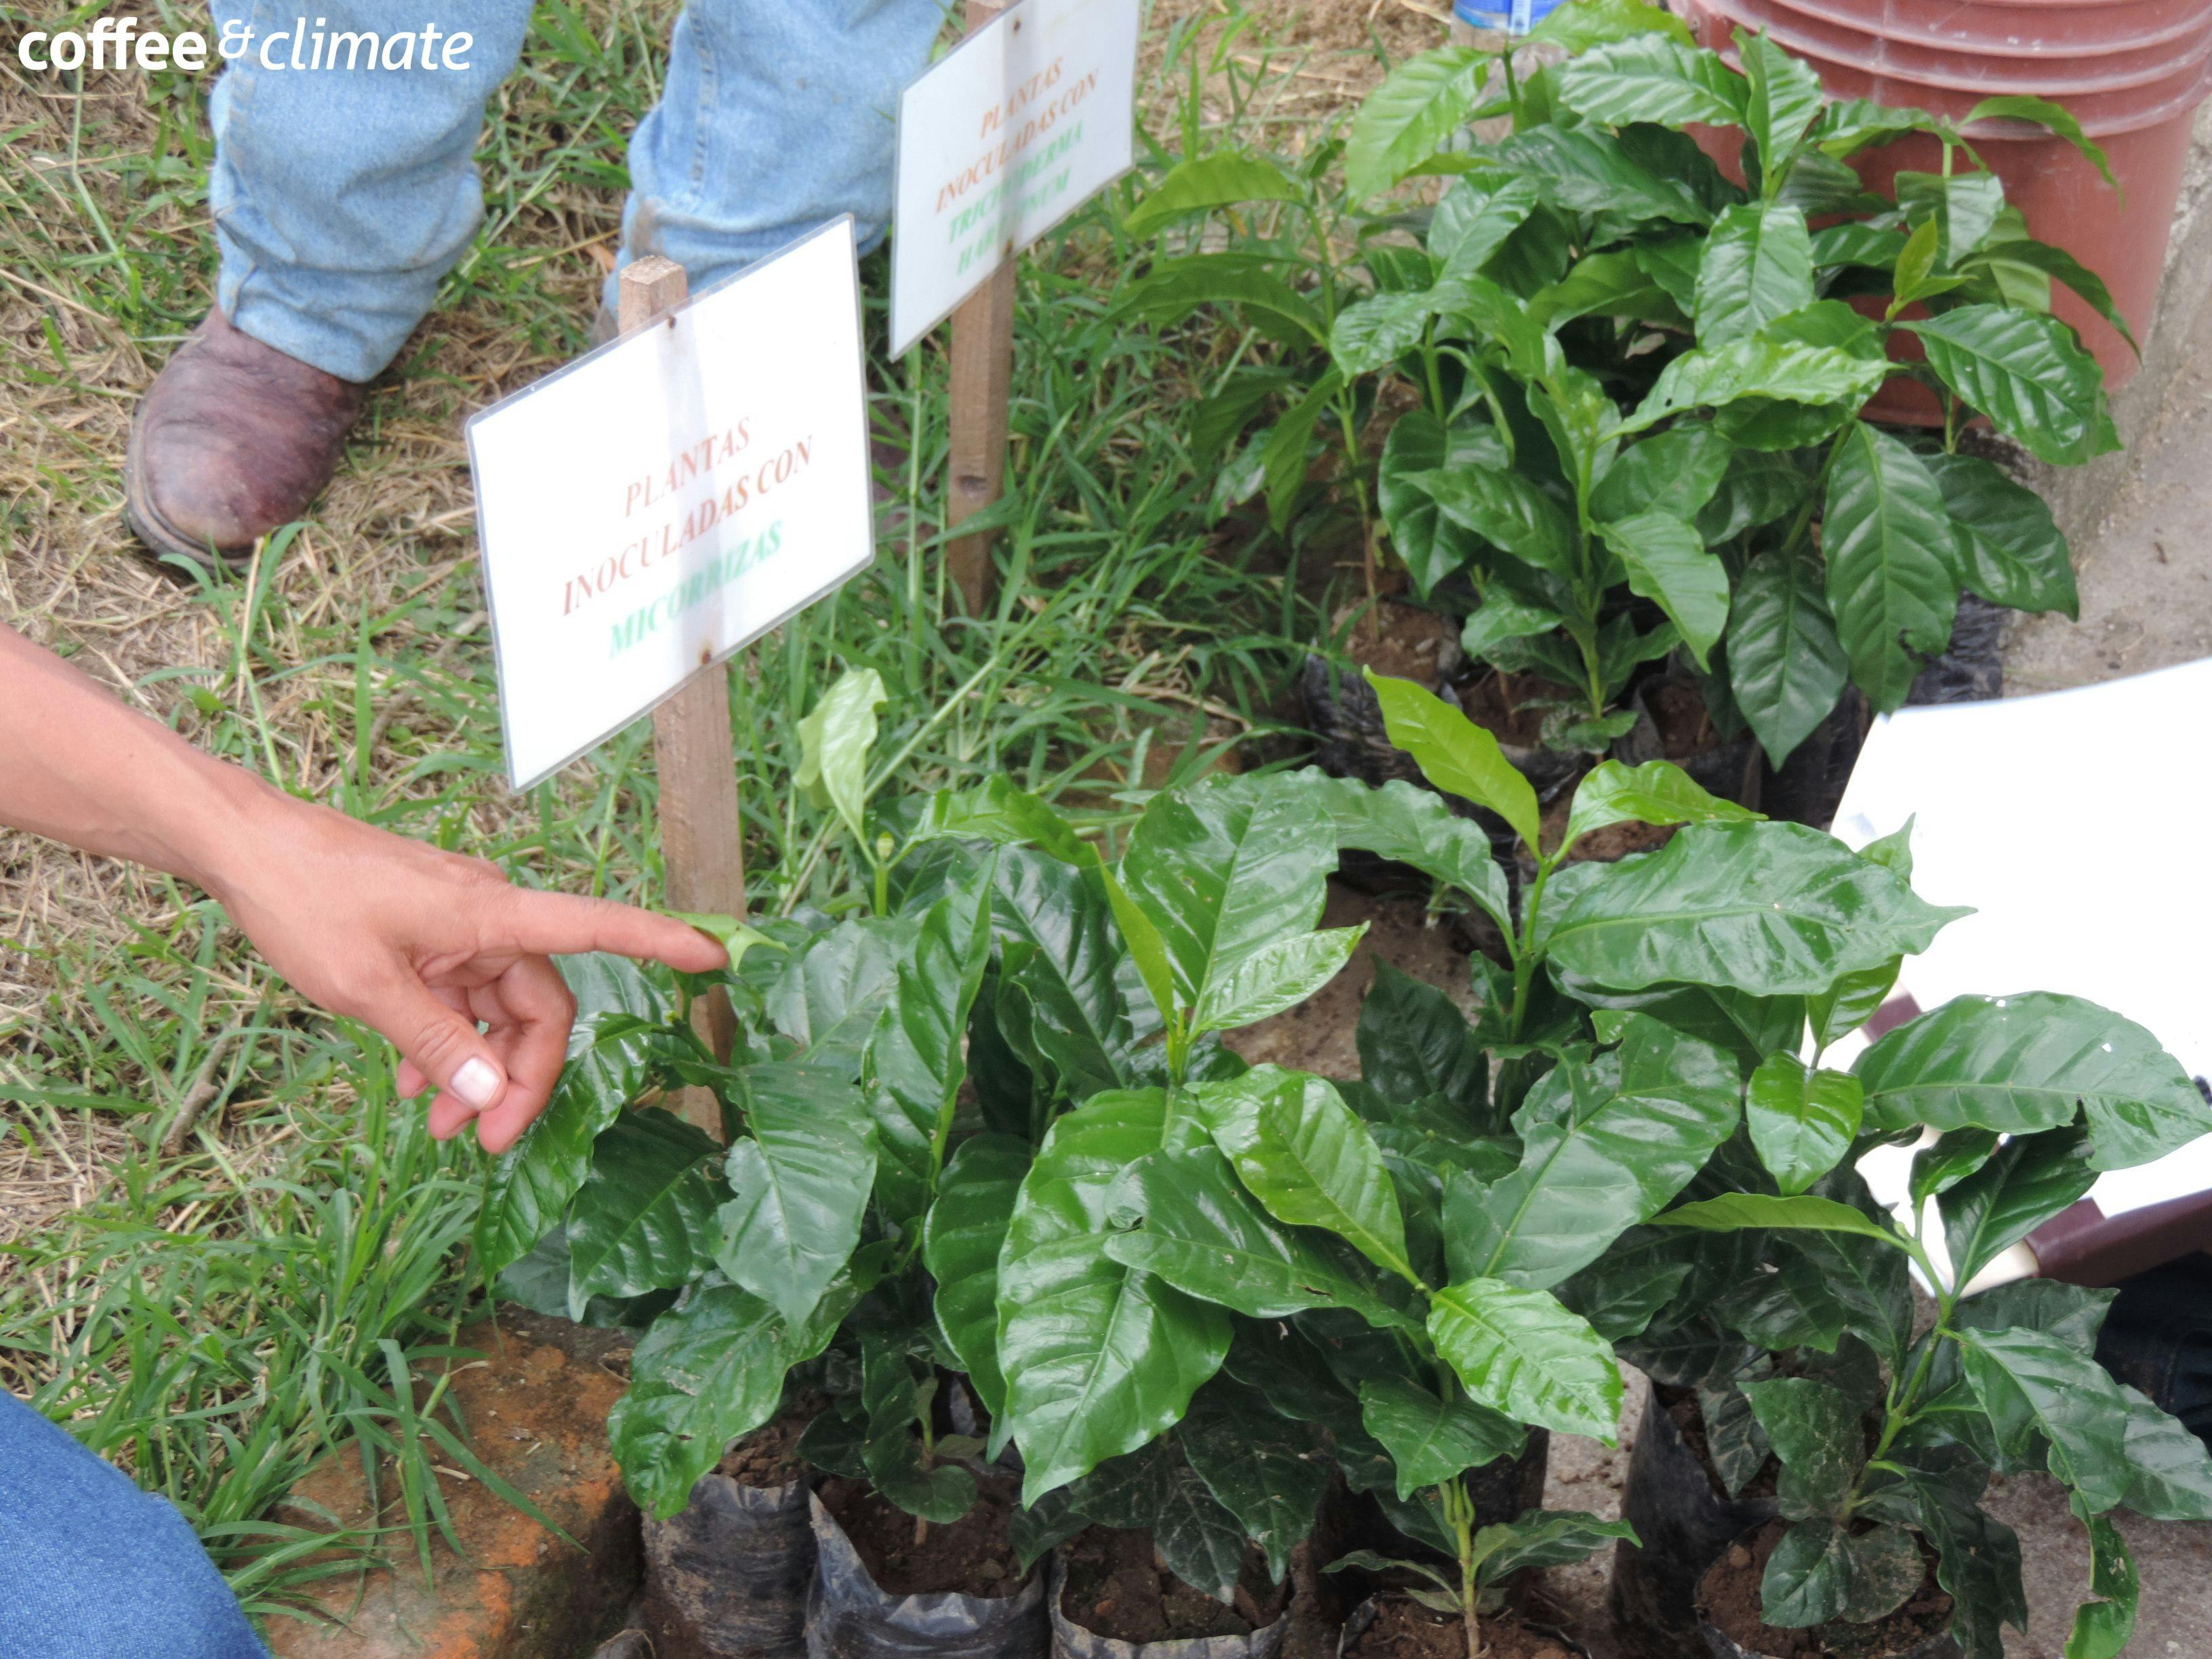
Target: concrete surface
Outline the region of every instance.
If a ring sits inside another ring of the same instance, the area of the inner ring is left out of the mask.
[[[400,1536],[385,1571],[332,1579],[312,1598],[316,1621],[276,1618],[269,1627],[275,1659],[571,1659],[590,1652],[629,1602],[641,1576],[638,1518],[606,1444],[606,1419],[625,1382],[603,1362],[607,1346],[601,1333],[503,1312],[495,1328],[489,1320],[461,1333],[456,1345],[486,1356],[456,1365],[450,1393],[482,1463],[529,1498],[583,1548],[572,1548],[478,1483],[447,1468],[440,1482],[461,1554],[439,1537],[430,1549],[431,1579]],[[382,1482],[383,1512],[370,1504],[356,1451],[328,1455],[293,1490],[291,1518],[314,1526],[331,1515],[353,1524],[404,1522],[394,1479]]]
[[[2126,463],[2096,526],[2075,539],[2081,611],[2078,624],[2056,614],[2022,618],[2014,624],[2006,648],[2006,695],[2019,695],[2103,681],[2212,655],[2212,247],[2206,248],[2203,264],[2192,268],[2199,301],[2178,364],[2159,405],[2145,416],[2128,451],[2115,459]]]
[[[2082,602],[2079,625],[2056,616],[2024,619],[2014,625],[2007,648],[2007,695],[2019,695],[2100,681],[2212,654],[2212,102],[2203,108],[2175,224],[2158,320],[2145,338],[2142,368],[2113,398],[2125,449],[2081,469],[2055,469],[2031,462],[2020,471],[2045,495],[2074,545]]]

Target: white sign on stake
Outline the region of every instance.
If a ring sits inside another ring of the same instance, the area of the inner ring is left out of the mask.
[[[848,216],[696,297],[690,303],[475,416],[467,424],[487,596],[494,631],[509,776],[518,789],[534,784],[654,707],[702,667],[726,658],[870,565],[874,532],[854,223]]]
[[[1022,249],[1048,232],[1133,166],[1135,65],[1139,32],[1139,0],[1024,0],[974,33],[905,90],[900,103],[890,329],[894,356],[902,355]]]

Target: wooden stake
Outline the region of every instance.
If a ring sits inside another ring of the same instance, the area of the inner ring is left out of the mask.
[[[1006,247],[1004,262],[986,284],[953,312],[951,344],[948,524],[955,526],[1000,500],[1003,493],[1007,449],[1017,277],[1014,248]],[[981,617],[993,599],[989,532],[980,532],[956,538],[946,546],[947,569],[969,616]],[[965,28],[970,35],[998,18],[1009,0],[966,0]]]
[[[699,671],[653,712],[654,738],[667,901],[673,909],[743,917],[747,914],[742,839],[729,703],[728,670],[703,662]],[[680,266],[659,256],[645,256],[625,266],[619,281],[619,324],[625,335],[650,324],[682,304],[688,295],[687,275]],[[692,1005],[693,1026],[718,1060],[727,1062],[734,1037],[734,1016],[726,994],[718,990]],[[720,1105],[711,1091],[693,1086],[682,1091],[679,1114],[720,1141],[723,1137]]]

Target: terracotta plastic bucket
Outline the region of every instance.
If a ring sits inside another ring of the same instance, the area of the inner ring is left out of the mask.
[[[2143,106],[2191,87],[2212,49],[2212,11],[2201,15],[2192,27],[2138,44],[2100,42],[2100,51],[2062,58],[2023,51],[2035,38],[2023,33],[2005,36],[1992,49],[1971,55],[1960,47],[1884,33],[1867,21],[1849,20],[1789,0],[1722,0],[1741,27],[1766,29],[1772,39],[1799,56],[1819,55],[1874,77],[1964,94],[1968,104],[2003,92],[2059,96],[2086,123],[2110,115],[2124,119]]]
[[[1979,57],[2046,58],[2068,65],[2086,58],[2154,47],[2201,33],[2206,22],[2203,0],[1987,0],[1963,6],[1955,0],[1792,0],[1791,9],[1808,18],[1820,18],[1902,44],[1961,50]]]
[[[2140,339],[2151,324],[2191,137],[2194,111],[2212,89],[2212,0],[1683,0],[1686,16],[1705,46],[1730,51],[1735,29],[1760,30],[1814,66],[1831,95],[1922,108],[1957,119],[1989,95],[2029,93],[2064,105],[2107,153],[2122,191],[2115,191],[2072,146],[2028,123],[1984,120],[1966,129],[1966,136],[2024,213],[2033,234],[2063,247],[2104,279]],[[2118,333],[2062,286],[2054,289],[2053,311],[2080,331],[2116,387],[2134,374],[2136,358]],[[1899,170],[1937,171],[1942,149],[1934,138],[1917,135],[1854,158],[1871,188],[1887,191]],[[1890,418],[1929,418],[1935,403],[1923,392],[1900,407],[1899,393],[1921,391],[1907,384],[1886,392],[1876,412]],[[1737,159],[1708,144],[1725,167]]]

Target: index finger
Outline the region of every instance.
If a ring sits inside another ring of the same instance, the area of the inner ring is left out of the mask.
[[[728,956],[721,945],[690,925],[670,917],[605,899],[509,888],[500,897],[491,927],[498,945],[532,955],[559,955],[604,951],[635,958],[657,960],[681,971],[704,972],[726,965]]]

